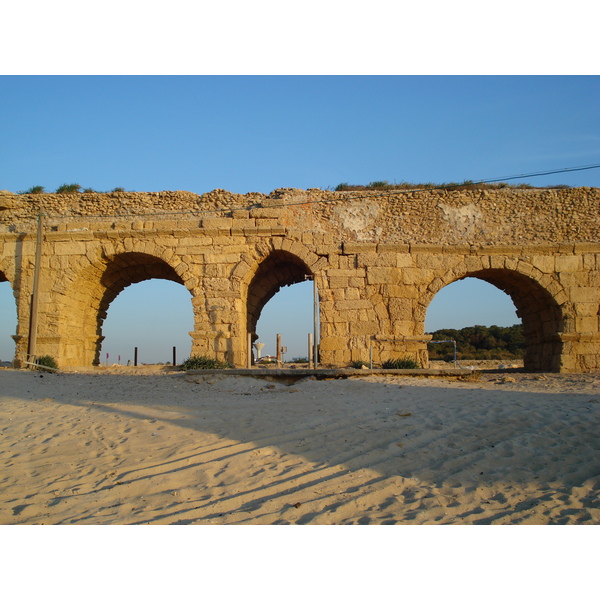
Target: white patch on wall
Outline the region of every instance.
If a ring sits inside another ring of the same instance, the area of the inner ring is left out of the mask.
[[[473,204],[466,205],[461,207],[455,207],[442,204],[438,204],[438,208],[442,210],[442,219],[448,223],[450,227],[459,238],[465,238],[472,237],[483,230],[483,215],[477,206]]]
[[[368,203],[356,203],[351,205],[335,208],[334,213],[344,229],[354,233],[358,241],[366,241],[376,239],[381,233],[381,227],[375,227],[375,221],[381,208],[377,205]]]

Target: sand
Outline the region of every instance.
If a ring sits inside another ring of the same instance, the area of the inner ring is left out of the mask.
[[[292,385],[246,377],[192,374],[138,369],[58,374],[0,369],[0,524],[600,524],[600,373],[571,375],[511,373],[477,375],[471,379],[379,376],[321,381],[307,378]]]

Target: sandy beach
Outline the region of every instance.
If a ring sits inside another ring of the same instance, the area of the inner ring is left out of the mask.
[[[0,369],[0,524],[600,524],[600,374],[483,373],[470,378],[368,376],[335,380],[303,379],[291,385],[252,377],[125,369],[56,373]]]

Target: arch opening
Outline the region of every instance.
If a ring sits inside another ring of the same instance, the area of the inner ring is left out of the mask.
[[[488,269],[470,273],[450,283],[474,278],[490,284],[508,296],[515,309],[515,325],[519,318],[522,324],[522,334],[525,346],[523,360],[524,368],[529,371],[559,371],[561,361],[562,343],[558,334],[564,330],[564,322],[560,307],[550,293],[534,280],[520,273],[504,269]],[[499,301],[505,319],[508,312],[505,302]],[[471,298],[469,300],[482,302],[481,298]],[[490,323],[488,325],[505,325],[502,323]],[[471,323],[471,325],[484,325],[484,323]]]
[[[17,334],[17,307],[11,284],[6,277],[4,273],[0,271],[0,361],[5,367],[13,362],[15,355],[15,341],[12,336]]]
[[[173,348],[175,348],[177,363],[189,356],[191,349],[191,340],[189,333],[194,327],[193,311],[191,310],[190,295],[184,287],[174,282],[161,279],[150,279],[127,286],[110,304],[102,328],[102,342],[100,359],[109,364],[134,364],[134,348],[138,348],[138,364],[169,364],[173,362]]]
[[[313,319],[312,282],[307,282],[312,276],[310,269],[303,261],[294,255],[285,251],[274,251],[258,267],[248,287],[247,302],[247,331],[250,335],[253,343],[257,340],[266,344],[265,352],[275,349],[275,333],[282,333],[282,343],[288,347],[288,358],[307,355],[307,333],[313,331]],[[259,338],[257,330],[263,311],[266,316],[274,312],[272,326],[267,325],[261,320],[261,337]],[[286,324],[285,331],[273,332],[272,327],[279,323]],[[305,341],[300,340],[303,334]]]
[[[173,302],[182,310],[182,295],[177,293],[186,289],[183,281],[173,268],[161,259],[151,255],[133,252],[115,256],[109,264],[100,281],[105,290],[98,311],[98,325],[99,347],[95,363],[99,364],[102,357],[109,361],[112,350],[114,356],[116,348],[124,348],[131,356],[129,360],[133,360],[133,348],[141,345],[134,343],[127,344],[127,338],[142,340],[146,346],[144,355],[139,358],[145,362],[166,362],[170,361],[169,352],[175,344],[171,343],[166,339],[161,342],[160,337],[169,335],[169,325],[176,325],[171,318],[166,324],[164,316],[174,309]],[[117,303],[111,311],[111,318],[108,324],[109,330],[105,327],[109,309],[113,303]],[[191,321],[186,333],[193,329],[193,309],[189,301]],[[191,338],[185,349],[188,356],[191,345]],[[185,328],[185,318],[178,324]],[[190,302],[191,296],[188,291],[187,296]],[[170,285],[166,282],[173,282],[176,286]],[[111,334],[107,340],[107,333]]]

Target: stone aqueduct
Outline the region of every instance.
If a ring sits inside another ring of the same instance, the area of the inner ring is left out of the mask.
[[[282,287],[313,277],[318,288],[320,325],[320,361],[322,365],[345,366],[352,360],[368,360],[370,347],[375,363],[406,355],[427,366],[427,337],[423,328],[430,300],[446,285],[468,276],[485,280],[509,294],[523,323],[527,345],[525,365],[528,370],[574,372],[600,368],[600,190],[596,188],[554,189],[505,189],[368,192],[280,189],[266,195],[255,193],[240,195],[218,190],[203,195],[181,192],[82,194],[65,195],[0,193],[0,281],[10,281],[17,305],[16,362],[27,359],[34,273],[38,214],[44,214],[37,305],[36,354],[54,356],[62,367],[99,364],[103,322],[111,301],[129,284],[160,277],[186,286],[193,309],[192,354],[209,355],[245,367],[248,354],[248,333],[253,333],[264,304]]]

